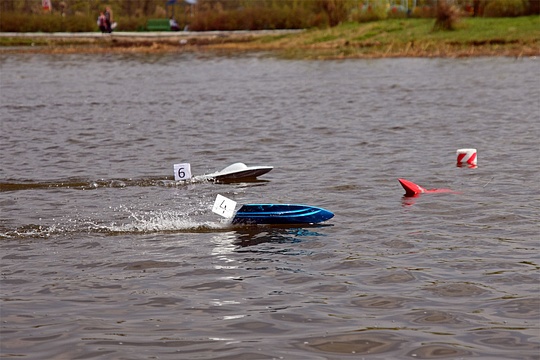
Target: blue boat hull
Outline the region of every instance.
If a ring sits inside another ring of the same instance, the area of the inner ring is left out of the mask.
[[[233,224],[316,224],[330,219],[335,215],[327,210],[320,208],[305,205],[287,204],[244,204],[237,212],[232,221]]]

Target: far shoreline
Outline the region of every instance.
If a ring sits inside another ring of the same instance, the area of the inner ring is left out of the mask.
[[[74,33],[0,33],[0,54],[20,54],[29,53],[52,54],[166,53],[213,53],[219,55],[239,55],[251,53],[263,53],[280,58],[314,60],[361,59],[408,57],[439,58],[449,58],[493,56],[518,58],[540,56],[540,40],[534,36],[524,39],[523,35],[503,40],[499,37],[485,38],[478,40],[457,41],[451,38],[455,33],[447,32],[437,38],[385,38],[381,41],[375,40],[356,41],[360,31],[368,31],[359,26],[354,29],[346,27],[342,29],[312,30],[215,31],[201,32],[180,31],[176,32],[114,32],[110,34],[98,32]],[[317,41],[324,37],[332,38],[328,41]],[[335,30],[340,33],[334,35]]]

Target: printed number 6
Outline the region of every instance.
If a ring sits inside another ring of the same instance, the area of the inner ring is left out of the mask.
[[[183,172],[184,168],[179,168],[178,170],[178,174],[179,178],[184,178],[186,175],[184,171]]]

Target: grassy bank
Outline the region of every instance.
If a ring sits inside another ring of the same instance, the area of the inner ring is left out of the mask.
[[[356,24],[345,24],[331,29],[311,31],[283,39],[270,39],[267,44],[281,50],[287,58],[311,58],[316,59],[382,57],[429,57],[480,56],[484,55],[495,56],[520,56],[540,55],[540,17],[506,18],[464,18],[458,24],[456,30],[448,31],[433,31],[434,19],[416,19],[388,20],[370,23]],[[260,39],[256,42],[263,43],[264,39]]]
[[[456,29],[451,31],[433,31],[434,19],[396,19],[362,23],[347,23],[327,29],[314,29],[286,35],[247,33],[204,36],[200,35],[172,34],[158,38],[145,38],[134,35],[129,37],[116,35],[91,38],[76,38],[46,37],[26,38],[4,37],[0,38],[1,52],[45,52],[64,53],[85,52],[89,53],[112,52],[166,52],[205,51],[233,53],[264,51],[279,57],[294,59],[335,59],[358,58],[399,57],[452,57],[475,56],[540,56],[540,18],[536,16],[509,18],[463,18],[458,24]],[[35,46],[23,46],[31,44]]]

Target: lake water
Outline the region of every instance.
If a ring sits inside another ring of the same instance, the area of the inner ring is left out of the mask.
[[[149,55],[0,55],[0,140],[1,358],[39,359],[540,359],[540,186],[540,70],[538,58],[402,59],[328,61],[287,61],[260,55],[231,57],[185,54]],[[210,210],[218,194],[243,203],[296,203],[324,207],[336,215],[321,226],[287,227],[234,227]],[[217,171],[235,162],[275,167],[256,181],[229,183],[173,181],[174,163],[190,163],[194,176]],[[451,188],[455,193],[426,194],[406,199],[397,178],[409,179],[427,188]],[[478,168],[456,167],[456,149],[477,148]]]

